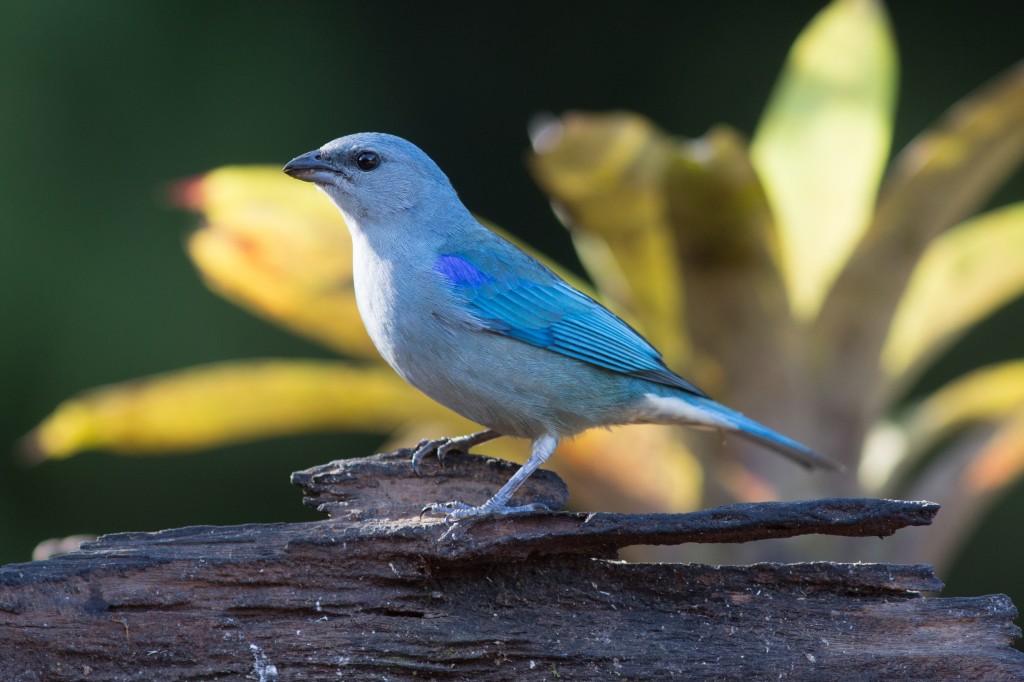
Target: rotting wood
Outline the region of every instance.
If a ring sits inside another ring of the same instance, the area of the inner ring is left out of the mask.
[[[426,463],[423,478],[411,473],[407,450],[335,463],[293,475],[309,503],[333,517],[319,522],[190,528],[106,536],[68,555],[0,568],[0,680],[128,680],[521,679],[895,679],[1024,680],[1024,655],[1014,649],[1016,610],[1005,595],[947,599],[921,596],[943,587],[929,566],[816,563],[731,566],[626,564],[615,560],[617,548],[640,543],[739,542],[809,533],[855,536],[888,535],[906,525],[927,525],[939,509],[932,503],[848,499],[732,506],[682,515],[585,514],[557,512],[475,522],[448,534],[442,520],[418,517],[422,503],[455,498],[477,503],[504,481],[513,465],[473,456],[450,455],[443,468]],[[532,477],[522,494],[557,507],[565,503],[565,486],[551,473]]]

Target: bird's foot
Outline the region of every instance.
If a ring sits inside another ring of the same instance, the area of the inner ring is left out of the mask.
[[[420,465],[424,458],[432,454],[436,454],[442,466],[445,455],[452,450],[451,445],[455,439],[449,438],[441,438],[437,439],[423,439],[417,444],[412,456],[411,461],[413,470],[417,477],[421,475]]]
[[[550,512],[551,510],[547,505],[540,503],[532,503],[523,505],[513,506],[497,503],[492,500],[478,506],[473,506],[457,501],[427,504],[422,510],[420,516],[428,513],[437,514],[443,514],[445,523],[450,525],[463,521],[475,520],[487,517],[502,517],[537,512]]]
[[[501,435],[493,431],[488,430],[459,437],[446,437],[432,440],[428,439],[421,440],[416,446],[411,459],[413,471],[417,476],[421,476],[420,465],[424,458],[431,454],[436,454],[439,463],[443,466],[445,456],[452,452],[468,453],[473,446],[493,439]]]

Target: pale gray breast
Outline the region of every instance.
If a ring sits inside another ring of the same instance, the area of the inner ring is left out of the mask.
[[[598,425],[621,423],[622,405],[636,398],[635,380],[600,369],[574,359],[480,328],[463,306],[458,305],[442,279],[424,260],[403,258],[401,267],[392,259],[383,259],[371,251],[357,254],[354,272],[357,303],[369,334],[384,359],[408,382],[440,403],[471,420],[505,434],[533,438],[544,433],[573,434]]]

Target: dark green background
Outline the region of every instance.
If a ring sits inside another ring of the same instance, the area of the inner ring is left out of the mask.
[[[257,320],[204,290],[183,253],[182,242],[197,218],[169,207],[163,196],[168,182],[228,163],[281,163],[338,135],[363,130],[385,130],[411,138],[439,161],[471,208],[574,267],[569,240],[523,168],[527,121],[538,111],[626,108],[642,112],[669,131],[695,137],[720,120],[751,133],[792,39],[822,2],[625,3],[579,2],[462,3],[185,1],[0,2],[0,306],[0,446],[4,452],[66,396],[95,385],[221,359],[268,356],[325,356],[323,351]],[[127,458],[94,453],[26,469],[5,453],[0,459],[0,562],[25,560],[39,539],[70,534],[153,529],[193,524],[313,518],[287,483],[288,472],[347,453],[371,452],[381,436],[293,438],[182,457]],[[900,0],[891,8],[903,61],[896,149],[959,98],[1021,57],[1024,4]],[[950,593],[1008,592],[1024,604],[1023,551],[1015,540],[1024,510],[1020,494],[1010,494],[947,576]],[[1022,355],[1020,301],[985,323],[923,381],[929,387],[972,365]],[[1024,198],[1019,173],[993,204]]]

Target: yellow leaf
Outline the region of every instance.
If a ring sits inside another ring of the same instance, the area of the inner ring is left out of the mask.
[[[752,142],[752,159],[762,179],[779,228],[782,252],[782,262],[794,313],[803,319],[814,319],[826,293],[870,222],[880,178],[889,153],[897,80],[897,56],[891,29],[885,10],[877,0],[834,0],[812,20],[795,42]]]
[[[330,201],[306,184],[297,183],[282,172],[280,166],[268,165],[232,165],[218,168],[196,177],[181,182],[172,188],[173,198],[179,205],[201,212],[210,222],[224,222],[255,225],[263,229],[285,229],[276,225],[280,221],[302,220],[306,222],[336,224],[335,219],[341,215]]]
[[[976,422],[1001,420],[1010,412],[1024,408],[1024,359],[984,367],[973,371],[948,384],[924,400],[911,414],[906,423],[906,433],[908,440],[908,451],[913,454],[919,454],[956,431]]]
[[[227,299],[289,329],[343,353],[364,357],[377,356],[359,318],[353,291],[351,242],[340,213],[319,193],[281,173],[279,168],[259,167],[226,167],[212,172],[179,188],[179,200],[203,213],[208,223],[189,237],[188,252],[209,287]]]
[[[570,227],[577,251],[590,276],[612,304],[636,319],[671,364],[682,365],[689,360],[689,346],[684,334],[682,281],[666,216],[664,176],[676,144],[641,116],[628,113],[588,114],[573,112],[535,129],[534,150],[529,163],[537,182],[553,200],[562,220]]]
[[[763,268],[774,272],[778,246],[773,219],[762,185],[752,166],[746,142],[736,130],[724,125],[716,125],[700,138],[685,141],[677,146],[667,176],[665,189],[673,232],[681,245],[680,254],[697,268],[718,267]]]
[[[25,440],[35,458],[64,458],[88,448],[134,454],[188,451],[266,437],[322,431],[357,431],[386,433],[410,419],[447,411],[407,384],[387,368],[364,368],[336,361],[291,360],[252,360],[212,364],[94,389],[63,402]]]
[[[937,536],[911,535],[904,541],[888,547],[883,560],[904,562],[911,561],[947,566],[976,529],[992,505],[1007,488],[1016,484],[1024,470],[1024,403],[1008,414],[999,409],[999,424],[993,429],[978,430],[947,442],[921,466],[904,466],[904,471],[913,468],[913,476],[907,476],[904,486],[879,491],[886,495],[898,495],[906,499],[929,499],[943,504],[943,533]],[[956,398],[984,398],[989,392],[983,384],[995,377],[983,378],[988,371],[999,372],[998,368],[989,368],[946,393],[947,407],[952,408],[946,417],[950,426],[955,420],[958,407],[951,401]],[[1020,387],[1024,362],[1019,362],[1016,369],[1006,368],[1006,388],[1012,380]],[[983,418],[994,417],[993,403],[977,412],[987,412]],[[1017,398],[1022,397],[1018,387]]]
[[[873,388],[876,376],[882,372],[880,357],[898,304],[911,276],[929,243],[938,235],[962,221],[982,205],[1024,159],[1024,63],[1020,63],[957,103],[933,126],[913,140],[897,157],[884,183],[874,221],[830,293],[815,328],[816,344],[833,356],[824,358],[824,386],[846,386],[852,396]]]
[[[961,472],[978,453],[977,443],[963,444],[949,438],[976,424],[1004,422],[1009,425],[1014,419],[1024,419],[1024,359],[980,368],[958,378],[930,395],[903,416],[898,422],[878,426],[868,442],[860,473],[862,480],[877,495],[901,495],[907,492],[896,487],[912,471],[915,479],[931,487],[931,493],[941,489],[945,494],[962,496],[968,492],[960,489]],[[930,458],[925,473],[917,473],[920,460],[934,451],[940,444],[944,447],[934,461]],[[977,465],[984,471],[986,465]]]
[[[896,266],[900,259],[915,258],[932,237],[957,224],[983,205],[1020,164],[1024,153],[1024,61],[976,90],[950,108],[938,122],[913,140],[896,158],[883,186],[875,221],[858,255],[869,261],[877,261],[880,252],[893,251]]]
[[[1024,201],[984,214],[938,236],[928,248],[915,270],[898,308],[882,356],[883,365],[888,375],[906,382],[908,373],[931,360],[969,327],[1024,292],[1024,268],[1021,258],[1024,253]]]
[[[788,377],[795,376],[798,351],[792,337],[795,327],[790,314],[786,292],[773,255],[777,252],[773,219],[762,188],[750,162],[745,142],[737,132],[725,126],[716,126],[701,138],[679,143],[666,177],[665,192],[677,256],[681,265],[686,294],[687,322],[697,354],[694,370],[699,372],[700,382],[707,390],[727,396],[731,403],[767,416],[762,396],[789,392]],[[707,370],[707,357],[712,357],[720,368],[719,379]]]

